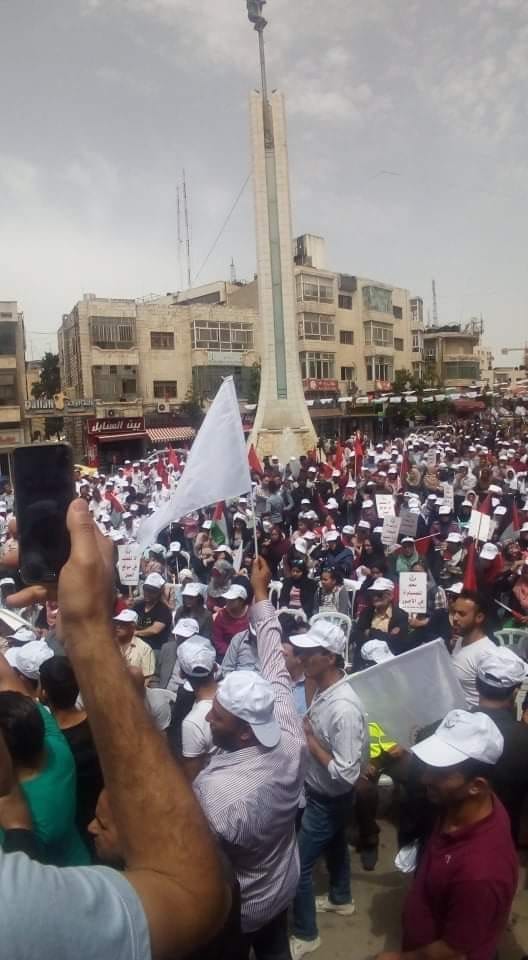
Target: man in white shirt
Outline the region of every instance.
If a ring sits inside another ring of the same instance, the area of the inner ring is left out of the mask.
[[[197,635],[185,641],[178,647],[177,656],[182,677],[192,687],[195,697],[195,702],[191,710],[184,719],[182,725],[182,753],[184,769],[189,780],[193,781],[200,771],[206,767],[212,754],[216,752],[210,725],[207,718],[217,691],[218,685],[215,679],[216,651],[209,640]]]
[[[130,609],[126,609],[113,618],[115,636],[123,656],[129,666],[141,669],[145,683],[152,678],[155,672],[155,656],[152,647],[140,638],[135,636],[135,631],[138,621],[138,615],[136,611]]]
[[[309,751],[309,760],[305,783],[307,802],[298,839],[301,864],[301,873],[294,904],[294,921],[290,947],[292,958],[296,960],[318,949],[320,943],[315,912],[333,912],[346,917],[356,911],[351,895],[349,854],[345,830],[346,821],[353,802],[353,789],[358,779],[367,730],[362,704],[352,689],[344,672],[345,637],[340,627],[329,622],[319,621],[306,634],[290,636],[290,642],[303,662],[305,677],[316,684],[316,692],[303,723]],[[326,857],[330,877],[329,896],[314,898],[312,876],[315,864],[323,853]]]
[[[453,631],[458,638],[453,650],[452,661],[456,674],[464,692],[469,707],[478,708],[479,698],[476,683],[477,672],[480,662],[490,653],[496,651],[496,645],[486,634],[484,628],[486,616],[483,600],[478,593],[464,589],[454,603],[453,612]]]

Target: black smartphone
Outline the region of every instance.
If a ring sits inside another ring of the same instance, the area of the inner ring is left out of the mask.
[[[62,567],[67,561],[70,551],[70,539],[66,524],[66,512],[75,495],[72,448],[67,443],[43,443],[17,447],[14,451],[14,473],[15,507],[20,555],[19,562],[21,579],[28,585],[42,583],[56,582]]]

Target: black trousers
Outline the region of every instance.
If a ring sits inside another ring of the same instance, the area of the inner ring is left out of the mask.
[[[248,960],[251,948],[253,948],[256,960],[291,960],[288,933],[288,911],[284,910],[260,929],[252,933],[242,935],[240,952],[233,956],[233,960]]]

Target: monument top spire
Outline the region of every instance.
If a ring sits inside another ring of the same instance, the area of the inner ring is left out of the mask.
[[[247,0],[248,17],[251,23],[253,23],[256,31],[263,31],[267,24],[267,22],[263,15],[263,9],[267,0]]]

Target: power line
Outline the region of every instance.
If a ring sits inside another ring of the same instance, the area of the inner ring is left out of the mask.
[[[204,261],[194,278],[194,282],[197,281],[215,249],[233,214],[238,204],[251,177],[251,171],[247,176],[230,209],[215,240]]]

